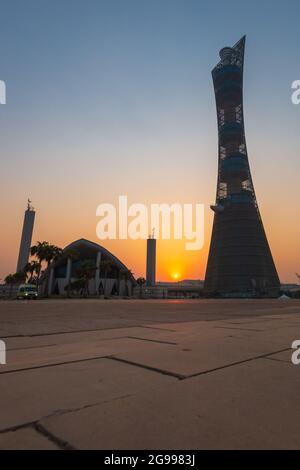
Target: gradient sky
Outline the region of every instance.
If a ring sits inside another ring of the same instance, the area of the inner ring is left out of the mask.
[[[128,194],[129,201],[147,204],[158,202],[205,203],[205,247],[199,252],[186,252],[182,242],[158,241],[158,280],[169,279],[176,272],[183,278],[204,278],[213,214],[209,208],[215,197],[217,170],[217,130],[211,70],[218,61],[218,52],[221,47],[233,44],[247,33],[245,65],[245,120],[249,159],[260,209],[275,261],[282,281],[296,282],[295,272],[300,270],[299,242],[300,238],[299,205],[300,177],[299,149],[300,107],[291,104],[291,82],[300,78],[300,0],[277,2],[269,0],[249,1],[147,0],[0,0],[0,78],[7,84],[7,104],[0,106],[1,161],[1,187],[0,278],[15,270],[24,209],[29,195],[37,211],[33,241],[46,240],[61,246],[82,237],[97,241],[95,209],[102,202],[116,202],[119,194]],[[100,242],[122,260],[137,275],[145,275],[145,241],[129,241]]]

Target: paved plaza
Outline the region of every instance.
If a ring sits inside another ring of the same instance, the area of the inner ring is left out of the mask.
[[[296,300],[156,300],[48,300],[36,301],[0,301],[0,339],[5,341],[7,349],[7,365],[0,365],[0,449],[279,449],[300,449],[300,366],[291,364],[292,342],[300,337],[300,301]]]

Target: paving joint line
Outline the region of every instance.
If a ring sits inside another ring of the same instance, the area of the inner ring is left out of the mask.
[[[0,429],[0,435],[3,434],[10,432],[14,432],[19,430],[29,428],[33,426],[37,421],[36,420],[34,421],[28,422],[2,429]]]
[[[32,427],[41,435],[51,442],[55,444],[56,446],[62,450],[75,450],[77,449],[68,442],[67,441],[56,436],[45,427],[37,421]]]
[[[147,326],[138,324],[137,325],[129,326],[122,326],[106,328],[86,329],[80,330],[64,331],[45,333],[24,334],[10,335],[1,335],[2,340],[3,339],[16,338],[29,338],[60,335],[70,334],[74,334],[87,333],[101,331],[106,331],[120,329],[144,328],[153,329],[157,329],[161,330],[166,331],[176,332],[176,330],[167,329],[163,328]]]
[[[195,373],[196,374],[185,375],[150,366],[120,358],[113,356],[108,356],[105,358],[121,362],[148,370],[153,371],[158,373],[176,378],[181,381],[207,374],[228,368],[239,365],[259,359],[267,358],[269,356],[290,350],[292,348],[286,348],[281,350],[256,356],[246,359],[228,364],[218,367]]]
[[[154,367],[145,365],[124,359],[119,358],[115,356],[107,356],[106,359],[108,359],[120,362],[148,370],[159,373],[163,375],[171,376],[172,377],[181,380],[185,377],[181,374],[175,373],[161,369]]]
[[[177,345],[177,343],[173,342],[166,341],[160,340],[151,339],[147,338],[143,338],[132,336],[127,336],[127,338],[132,339],[144,341],[148,341],[151,342],[164,344],[171,345]]]
[[[254,361],[258,359],[265,359],[272,355],[290,350],[292,348],[287,348],[281,350],[270,353],[268,353],[250,358],[244,360],[238,361],[222,366],[211,369],[197,373],[187,376],[180,380],[184,380],[192,378],[221,370],[246,363]]]
[[[0,378],[2,374],[3,375],[13,373],[28,371],[33,370],[59,366],[78,363],[85,362],[102,359],[109,357],[110,356],[99,356],[95,357],[92,357],[88,358],[69,361],[61,362],[50,364],[44,364],[36,366],[20,368],[18,369],[13,369],[0,372]]]

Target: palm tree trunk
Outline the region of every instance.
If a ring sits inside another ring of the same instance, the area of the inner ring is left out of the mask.
[[[39,288],[39,281],[41,270],[41,266],[42,268],[41,261],[39,264],[39,268],[37,274],[37,280],[36,282],[37,292]]]
[[[44,296],[46,297],[50,296],[48,294],[49,278],[50,273],[49,272],[49,267],[50,263],[48,262],[47,266],[46,270],[47,268],[47,274],[45,280],[45,289]]]

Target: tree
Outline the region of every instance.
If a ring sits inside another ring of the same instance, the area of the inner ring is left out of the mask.
[[[84,297],[87,297],[88,293],[88,287],[90,279],[91,279],[95,276],[96,266],[94,262],[90,260],[84,260],[77,269],[76,272],[76,277],[84,281],[84,288],[83,293]]]
[[[83,279],[79,279],[69,283],[67,284],[69,285],[65,286],[65,290],[67,290],[69,296],[71,294],[69,293],[75,291],[77,294],[84,289],[85,285],[85,281]]]
[[[17,284],[24,283],[26,279],[26,273],[25,273],[21,271],[16,273],[13,276],[15,284]]]
[[[45,260],[47,264],[47,269],[48,269],[45,281],[45,295],[48,296],[49,275],[50,271],[48,268],[49,268],[50,264],[58,259],[62,252],[62,249],[53,244],[49,244],[46,248],[46,253]]]
[[[146,279],[143,277],[139,277],[136,282],[137,282],[138,286],[139,284],[140,292],[140,298],[142,298],[142,289],[146,282]]]
[[[26,276],[27,275],[23,272],[18,272],[16,273],[7,275],[4,280],[6,284],[10,286],[9,291],[9,297],[11,297],[12,293],[12,289],[13,285],[15,285],[25,282]]]
[[[13,274],[10,274],[6,276],[4,280],[5,284],[9,284],[7,285],[13,284]]]
[[[14,278],[13,274],[10,274],[6,276],[4,280],[5,282],[5,284],[9,285],[9,297],[11,297],[12,291],[12,287],[15,282],[14,283]]]
[[[36,245],[32,246],[30,250],[30,254],[36,258],[38,263],[37,276],[37,287],[38,287],[40,275],[41,274],[42,264],[46,259],[48,255],[48,251],[49,243],[45,241],[42,242],[38,241]]]
[[[58,258],[62,251],[61,249],[55,245],[53,245],[46,241],[40,242],[39,240],[36,245],[32,246],[30,250],[31,256],[34,256],[37,260],[38,264],[37,275],[37,288],[38,288],[40,276],[41,275],[42,263],[46,262],[48,268],[51,262]],[[48,275],[46,281],[46,286],[45,290],[47,293],[48,279]]]
[[[49,267],[50,263],[56,260],[61,255],[62,251],[63,250],[55,245],[49,244],[48,245],[46,248],[46,253],[45,260],[47,264],[47,267]]]
[[[39,262],[38,262],[34,260],[30,262],[29,262],[25,265],[24,270],[23,270],[26,275],[30,274],[29,275],[28,283],[32,283],[34,279],[34,275],[38,275],[37,274],[39,270]]]

